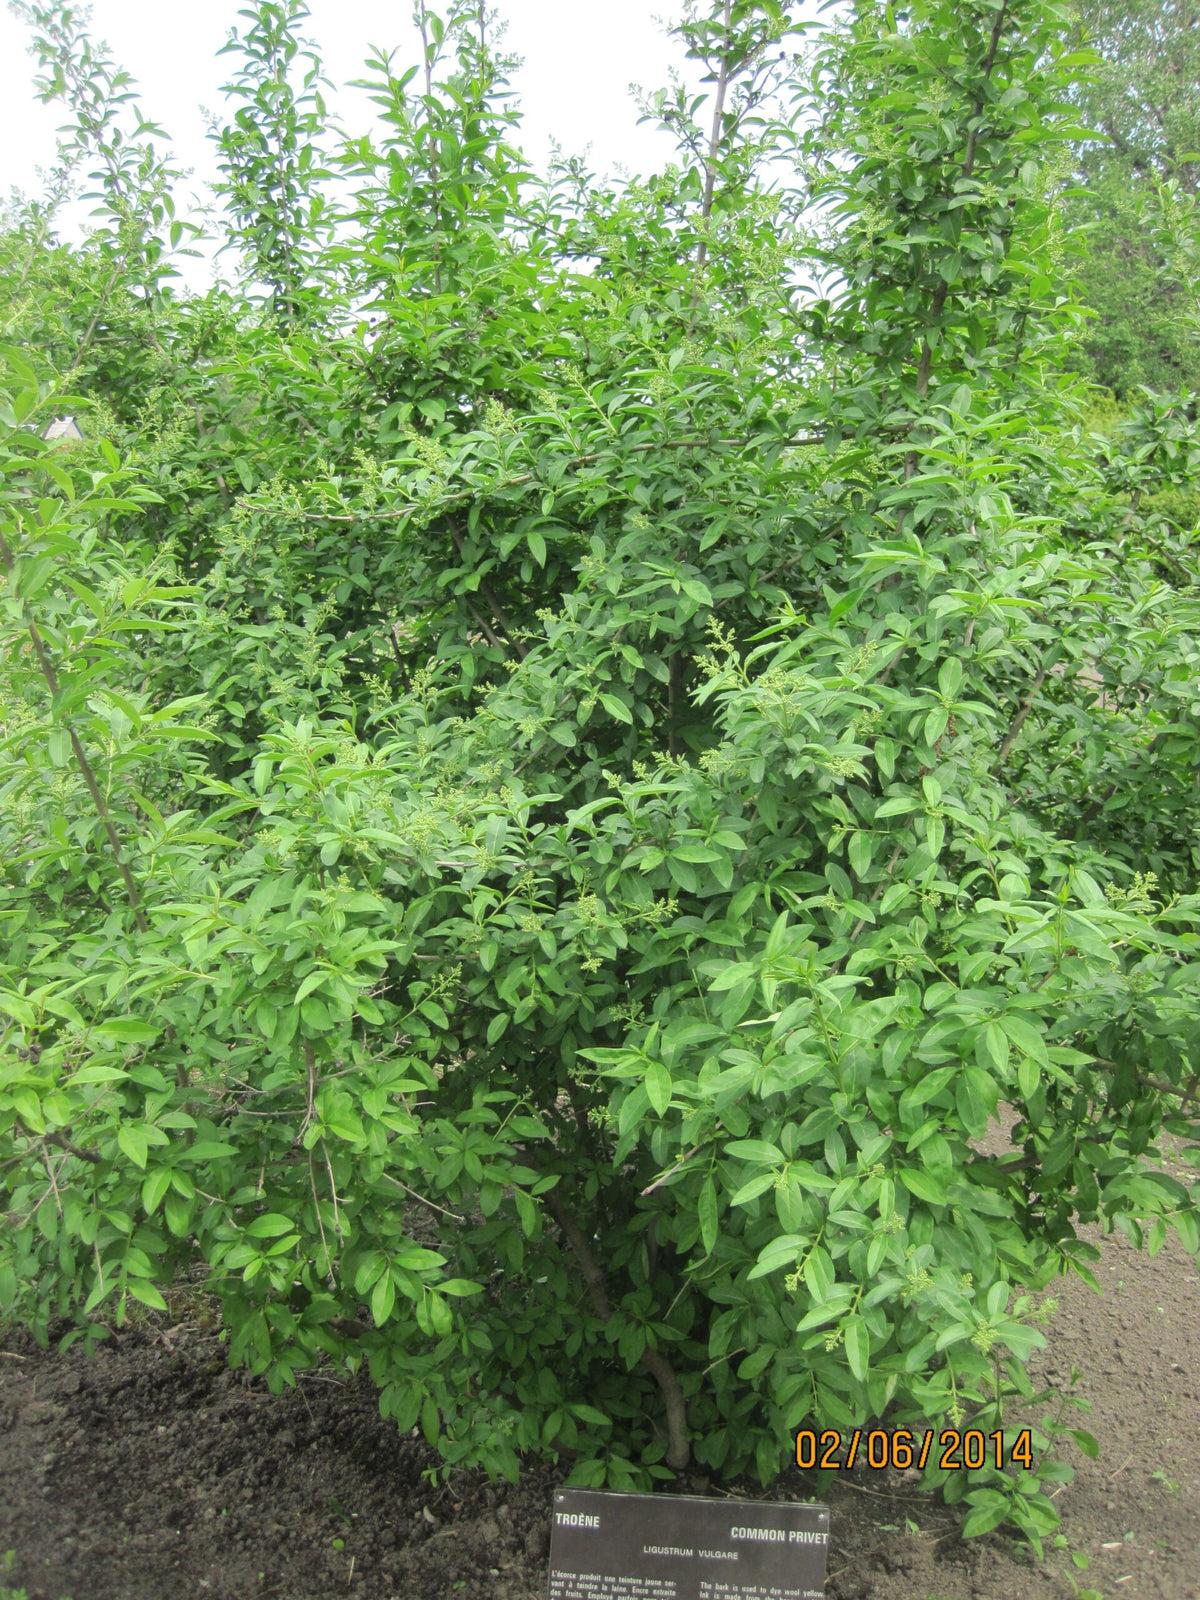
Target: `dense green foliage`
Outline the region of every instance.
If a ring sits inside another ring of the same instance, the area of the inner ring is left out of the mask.
[[[860,0],[841,24],[804,33],[772,2],[697,8],[678,33],[707,76],[708,100],[660,99],[681,164],[646,181],[605,188],[574,163],[536,180],[514,150],[516,115],[476,5],[421,16],[424,61],[368,63],[378,126],[340,144],[330,133],[291,0],[244,13],[231,127],[218,132],[238,281],[198,297],[172,291],[170,177],[146,128],[123,125],[122,82],[64,11],[29,8],[51,92],[73,93],[79,131],[63,160],[99,171],[100,226],[82,246],[59,244],[47,205],[15,210],[0,240],[6,322],[0,442],[4,673],[0,679],[0,1181],[5,1191],[0,1308],[47,1333],[63,1317],[94,1338],[188,1272],[221,1298],[231,1357],[280,1385],[324,1358],[368,1367],[399,1427],[421,1426],[446,1460],[511,1473],[528,1449],[570,1459],[575,1483],[634,1486],[697,1462],[772,1479],[799,1424],[1003,1422],[1052,1305],[1040,1293],[1095,1257],[1076,1227],[1094,1219],[1200,1250],[1196,1194],[1154,1166],[1164,1127],[1188,1136],[1200,1051],[1196,561],[1157,495],[1194,490],[1198,443],[1187,403],[1154,401],[1094,434],[1088,393],[1063,375],[1079,315],[1061,286],[1063,153],[1075,135],[1068,19],[1039,0]],[[1057,1523],[1044,1485],[1071,1470],[1044,1453],[1032,1471],[954,1475],[975,1533],[1011,1517],[1035,1539]],[[980,1149],[1003,1105],[1016,1117],[1009,1154]],[[44,424],[72,410],[85,440],[47,442]]]
[[[1200,8],[1191,0],[1084,0],[1078,9],[1080,25],[1099,57],[1072,89],[1081,121],[1092,136],[1079,141],[1077,173],[1082,182],[1068,209],[1074,225],[1086,230],[1086,252],[1073,264],[1085,302],[1097,315],[1082,339],[1082,368],[1121,399],[1138,399],[1141,386],[1164,392],[1200,389],[1200,216],[1195,208],[1200,171]]]

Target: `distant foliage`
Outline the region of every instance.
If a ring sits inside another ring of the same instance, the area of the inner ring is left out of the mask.
[[[98,1338],[187,1275],[221,1298],[230,1356],[279,1387],[322,1360],[371,1371],[384,1413],[459,1463],[513,1475],[523,1451],[563,1460],[576,1484],[643,1487],[686,1466],[773,1479],[799,1425],[1005,1425],[1010,1402],[1040,1400],[1026,1371],[1064,1272],[1091,1276],[1079,1225],[1100,1220],[1157,1250],[1170,1227],[1199,1252],[1198,1191],[1160,1170],[1162,1132],[1193,1138],[1200,1049],[1198,568],[1181,516],[1200,466],[1194,403],[1150,398],[1110,416],[1064,371],[1079,320],[1064,283],[1063,166],[1080,131],[1068,96],[1086,62],[1042,0],[857,0],[836,24],[805,30],[771,0],[693,8],[677,36],[705,76],[706,99],[658,97],[681,160],[663,175],[607,187],[573,161],[535,178],[515,148],[518,117],[478,6],[419,13],[424,59],[368,63],[375,127],[347,138],[327,127],[301,5],[256,5],[232,40],[232,123],[218,130],[234,278],[202,296],[172,287],[170,177],[116,70],[64,11],[29,7],[48,93],[71,108],[55,196],[94,169],[103,212],[86,243],[58,241],[53,198],[14,210],[1,234],[0,608],[0,1310],[51,1336]],[[1043,1429],[1031,1468],[926,1474],[982,1533],[1010,1518],[1035,1542],[1055,1527],[1063,1422]],[[79,415],[84,443],[45,442],[48,420]]]
[[[1200,389],[1200,219],[1196,207],[1200,170],[1200,6],[1190,0],[1086,0],[1077,9],[1079,24],[1098,56],[1071,90],[1087,135],[1077,146],[1079,188],[1069,200],[1069,213],[1076,226],[1086,230],[1086,251],[1072,263],[1085,302],[1097,315],[1082,339],[1076,365],[1123,400],[1136,400],[1142,387],[1165,393]]]

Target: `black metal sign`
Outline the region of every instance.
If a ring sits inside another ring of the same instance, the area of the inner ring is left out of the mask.
[[[830,1526],[828,1508],[811,1504],[773,1503],[665,1495],[642,1495],[567,1489],[556,1492],[552,1528],[548,1600],[822,1600]]]

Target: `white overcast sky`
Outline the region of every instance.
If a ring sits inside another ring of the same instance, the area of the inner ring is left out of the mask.
[[[498,0],[497,11],[508,24],[503,48],[525,59],[514,80],[525,113],[520,139],[530,159],[541,166],[554,139],[572,156],[590,146],[592,168],[607,173],[618,167],[645,172],[672,158],[671,139],[648,122],[639,127],[630,82],[652,89],[667,83],[669,65],[683,63],[656,16],[676,12],[675,0]],[[202,180],[212,176],[214,166],[201,107],[216,111],[233,58],[216,56],[245,0],[205,0],[189,5],[169,0],[93,0],[91,32],[136,79],[144,114],[165,128],[178,161]],[[5,7],[0,10],[0,196],[16,188],[30,194],[39,191],[37,168],[53,161],[56,127],[66,119],[60,101],[43,107],[33,93],[35,66],[24,25]],[[304,33],[318,45],[329,77],[337,86],[359,76],[369,46],[397,47],[404,65],[416,63],[410,5],[404,0],[312,0]],[[350,131],[365,130],[370,109],[352,90],[334,102]]]

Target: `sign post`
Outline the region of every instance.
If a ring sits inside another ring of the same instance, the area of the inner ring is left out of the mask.
[[[830,1524],[828,1508],[818,1505],[564,1489],[556,1492],[552,1528],[548,1600],[822,1600]]]

